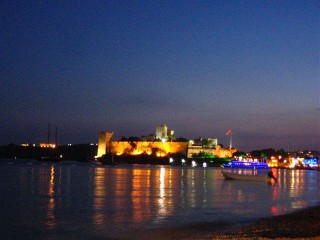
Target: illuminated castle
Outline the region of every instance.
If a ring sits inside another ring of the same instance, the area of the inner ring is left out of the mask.
[[[196,154],[205,153],[210,155],[214,155],[220,158],[231,157],[233,153],[237,151],[237,149],[222,148],[221,146],[217,144],[217,139],[209,139],[211,144],[204,146],[195,145],[194,141],[186,142],[177,142],[167,141],[174,139],[174,130],[168,130],[168,127],[164,124],[157,127],[156,130],[156,139],[160,140],[162,141],[112,141],[113,132],[100,132],[99,134],[98,149],[96,157],[101,157],[106,154],[121,155],[142,155],[140,154],[154,155],[158,157],[166,157],[172,154],[180,154],[186,156],[190,158]]]

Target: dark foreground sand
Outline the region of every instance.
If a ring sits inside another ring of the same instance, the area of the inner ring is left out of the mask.
[[[223,222],[189,226],[178,228],[152,229],[136,232],[135,236],[132,236],[132,239],[140,239],[144,240],[149,239],[162,239],[166,240],[181,239],[195,239],[199,240],[204,239],[264,239],[320,239],[320,205],[293,213],[285,215],[259,220],[257,222],[239,225],[227,225]]]

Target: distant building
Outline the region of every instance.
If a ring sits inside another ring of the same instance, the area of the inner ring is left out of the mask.
[[[195,155],[202,153],[202,154],[206,154],[215,156],[219,158],[228,158],[232,157],[233,153],[237,152],[237,149],[233,148],[223,148],[219,145],[216,145],[213,149],[213,147],[202,146],[189,144],[187,154],[187,158],[191,158]]]
[[[218,144],[218,139],[216,138],[208,138],[208,145],[209,147],[213,147],[213,148],[217,146]]]
[[[200,146],[208,148],[215,148],[218,144],[218,139],[214,138],[197,138],[199,139],[191,140],[189,141],[189,145],[198,146]]]

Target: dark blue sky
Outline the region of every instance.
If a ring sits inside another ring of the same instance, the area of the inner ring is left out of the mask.
[[[115,131],[115,138],[146,135],[155,132],[155,126],[165,123],[176,131],[176,135],[187,138],[208,137],[217,138],[223,145],[228,145],[228,138],[224,135],[227,129],[232,128],[234,146],[244,150],[260,149],[269,147],[280,148],[320,150],[320,29],[320,1],[120,1],[111,1],[8,1],[2,1],[0,8],[1,17],[0,22],[1,30],[0,46],[1,52],[0,73],[1,113],[0,144],[46,141],[48,123],[59,128],[60,143],[77,143],[96,142],[99,131]]]

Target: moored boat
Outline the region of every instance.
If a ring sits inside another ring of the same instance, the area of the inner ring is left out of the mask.
[[[257,175],[241,174],[229,172],[223,171],[221,171],[225,179],[230,179],[230,180],[234,179],[239,180],[256,181],[263,182],[271,182],[272,177],[270,177],[267,175]]]

